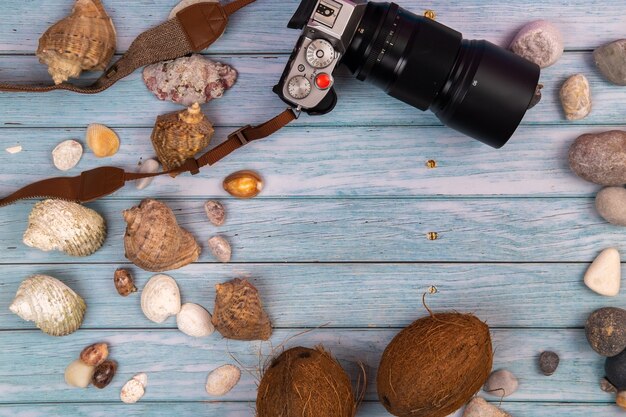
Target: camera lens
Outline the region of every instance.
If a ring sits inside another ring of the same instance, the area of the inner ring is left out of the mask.
[[[464,41],[461,34],[433,20],[409,12],[392,3],[377,3],[369,2],[342,62],[359,80],[371,82],[392,96],[422,110],[432,110],[443,123],[461,132],[496,148],[503,146],[513,134],[521,121],[534,95],[540,73],[538,66],[512,53],[485,41]]]

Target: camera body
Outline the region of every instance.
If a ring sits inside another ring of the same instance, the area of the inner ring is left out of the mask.
[[[287,26],[302,31],[279,82],[273,90],[280,98],[291,106],[311,115],[325,114],[333,110],[337,101],[333,75],[340,64],[346,67],[357,79],[368,82],[382,89],[390,95],[420,110],[431,110],[446,125],[496,148],[503,146],[514,133],[526,112],[535,93],[540,74],[539,66],[504,49],[482,40],[464,40],[460,33],[424,16],[418,16],[392,3],[380,3],[357,0],[303,0]]]

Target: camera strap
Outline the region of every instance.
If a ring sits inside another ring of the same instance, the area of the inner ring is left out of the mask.
[[[103,91],[141,67],[159,62],[178,58],[194,52],[199,52],[208,47],[218,39],[224,31],[227,25],[229,16],[255,0],[235,0],[223,6],[216,2],[207,2],[194,4],[179,11],[175,17],[141,34],[133,41],[128,50],[121,58],[106,70],[102,76],[92,84],[84,87],[74,85],[70,83],[63,83],[56,85],[31,85],[0,83],[0,91],[11,92],[47,92],[57,90],[65,90],[85,94],[95,94]]]
[[[182,166],[168,171],[157,173],[129,173],[120,168],[107,166],[82,172],[79,176],[50,178],[30,184],[0,200],[0,206],[9,205],[19,200],[31,198],[52,198],[78,202],[89,202],[113,193],[124,186],[126,182],[169,174],[177,174],[189,172],[193,175],[198,174],[201,167],[213,165],[234,151],[253,141],[262,139],[274,133],[298,117],[297,111],[289,108],[275,117],[260,125],[243,127],[230,134],[224,142],[210,150],[198,158],[188,158]]]

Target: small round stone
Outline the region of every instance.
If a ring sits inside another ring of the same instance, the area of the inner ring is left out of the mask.
[[[597,194],[595,201],[596,210],[601,217],[610,223],[621,226],[626,226],[626,189],[623,187],[606,187]]]
[[[510,48],[515,54],[519,55],[543,68],[553,65],[562,56],[564,49],[563,37],[557,27],[553,24],[544,20],[540,20],[529,23],[520,30],[511,43]]]
[[[571,121],[584,119],[591,112],[592,106],[590,87],[588,80],[583,74],[576,74],[567,79],[561,88],[560,93],[560,99],[566,118]]]
[[[547,376],[553,375],[558,367],[560,361],[559,356],[555,352],[549,351],[545,351],[540,354],[539,360],[539,365],[542,373]]]
[[[626,310],[614,307],[605,307],[594,311],[588,318],[585,325],[585,330],[587,339],[592,349],[602,356],[611,357],[618,355],[626,348]],[[623,378],[626,378],[626,361],[624,367],[625,374]],[[615,384],[615,382],[607,375],[608,379]],[[626,383],[623,387],[626,388]]]
[[[69,170],[75,167],[81,159],[83,152],[82,144],[74,140],[67,140],[57,145],[52,152],[53,162],[56,168],[63,171]]]
[[[621,86],[626,86],[626,39],[621,39],[602,46],[596,49],[593,54],[596,65],[605,78],[612,83]]]
[[[612,384],[619,390],[626,390],[626,349],[619,354],[612,357],[608,357],[605,361],[605,371],[606,379]]]
[[[616,403],[620,408],[625,409],[626,409],[626,391],[619,391],[616,396]]]
[[[609,393],[616,393],[618,392],[616,387],[609,381],[605,378],[600,379],[600,387],[602,391]]]
[[[223,204],[218,201],[212,200],[208,200],[204,206],[205,212],[209,220],[213,225],[217,226],[221,226],[224,224],[226,216],[226,212]]]
[[[485,392],[498,397],[507,397],[514,393],[517,389],[519,384],[517,379],[509,370],[501,369],[493,372],[488,379],[484,387]]]
[[[586,180],[600,185],[611,186],[621,186],[626,184],[626,131],[614,130],[600,133],[583,134],[576,139],[570,147],[569,152],[569,165],[573,172],[580,177]]]

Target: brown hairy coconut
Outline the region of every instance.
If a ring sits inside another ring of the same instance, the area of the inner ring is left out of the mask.
[[[492,367],[492,345],[488,326],[471,314],[451,313],[440,313],[417,320],[397,334],[384,351],[377,375],[377,383],[379,399],[390,413],[400,417],[445,417],[463,406],[483,386],[489,375]]]
[[[339,363],[327,352],[321,346],[314,349],[302,347],[295,347],[284,352],[273,360],[261,379],[256,402],[257,417],[351,417],[355,415],[357,406],[350,379]]]

